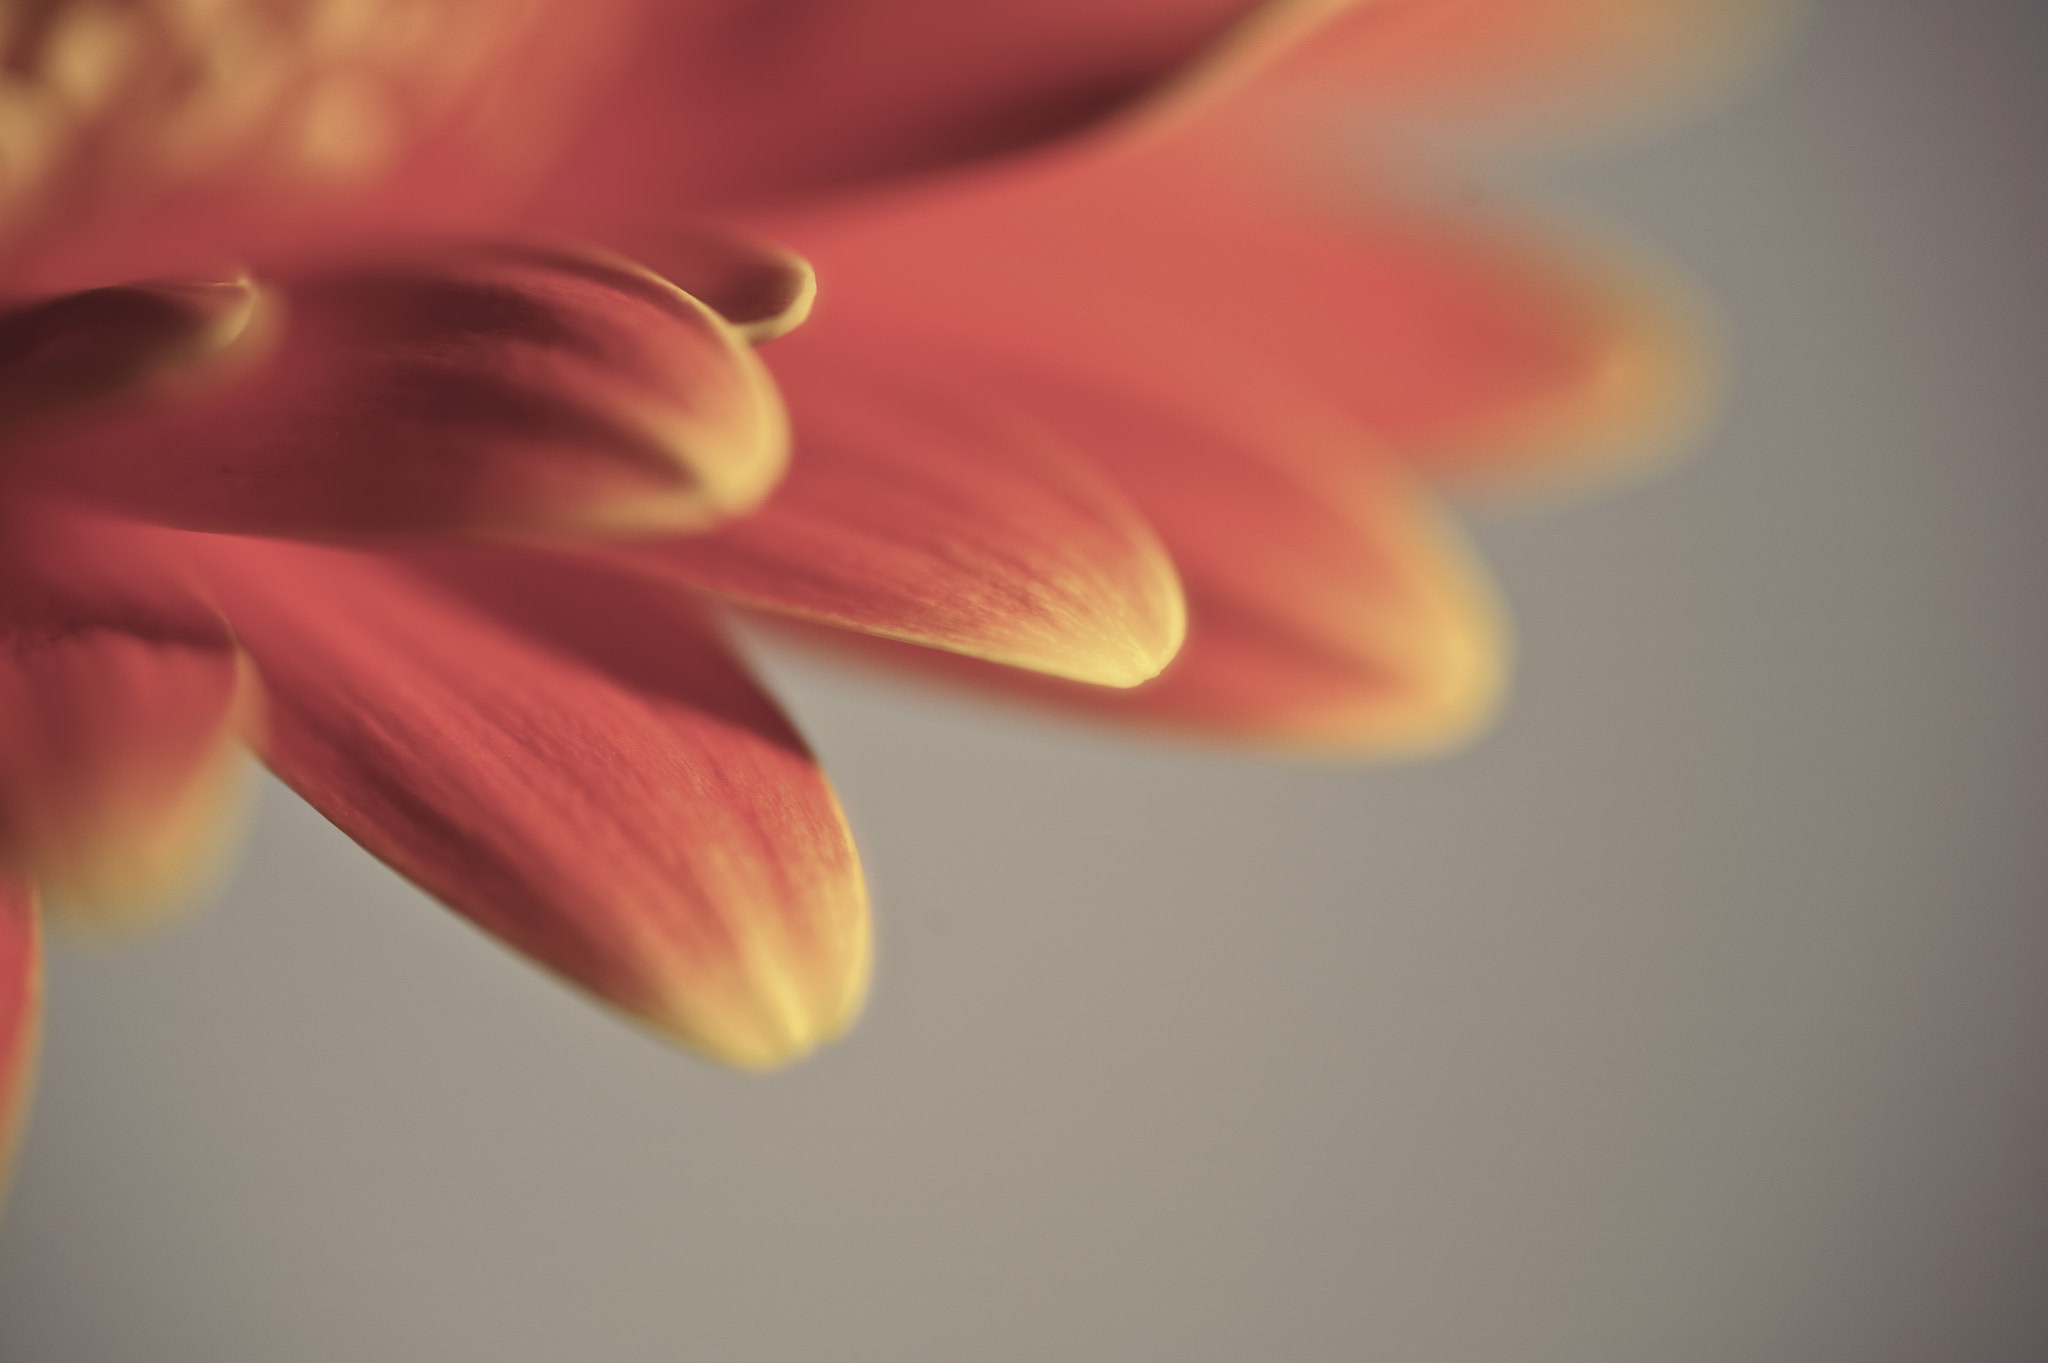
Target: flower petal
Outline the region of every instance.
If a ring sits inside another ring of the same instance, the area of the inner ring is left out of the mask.
[[[399,558],[218,538],[195,544],[272,696],[265,758],[283,779],[370,850],[473,921],[572,981],[688,1045],[733,1065],[765,1069],[799,1056],[845,1029],[859,1006],[870,952],[864,892],[853,847],[834,798],[801,740],[683,596],[579,561],[514,551],[444,551]]]
[[[23,882],[0,873],[0,1197],[4,1193],[32,1096],[42,1014],[42,975],[40,929],[33,893]]]
[[[611,257],[498,243],[359,263],[284,280],[284,333],[274,354],[232,387],[183,404],[164,404],[41,443],[37,466],[61,487],[145,517],[190,528],[302,535],[647,531],[698,527],[754,505],[780,476],[787,432],[772,386],[743,339],[703,305],[647,272]]]
[[[222,350],[241,335],[255,310],[257,293],[246,279],[214,282],[149,282],[94,289],[23,304],[0,311],[0,430],[13,430],[23,423],[132,389]]]
[[[705,223],[676,222],[638,225],[602,234],[609,246],[666,279],[713,310],[754,344],[774,339],[800,325],[809,314],[816,292],[816,277],[810,265],[799,256],[768,243]]]
[[[1125,375],[1112,382],[1087,370],[1060,371],[1014,364],[977,369],[975,377],[1094,457],[1159,530],[1186,586],[1189,617],[1187,642],[1159,679],[1125,692],[1080,687],[916,650],[889,650],[889,656],[942,674],[1107,718],[1230,739],[1305,748],[1403,752],[1435,748],[1467,737],[1492,714],[1505,680],[1503,626],[1484,578],[1417,485],[1391,462],[1370,456],[1354,429],[1319,414],[1312,400],[1218,372],[1195,391],[1147,393]]]
[[[1141,156],[1104,156],[1043,166],[998,183],[904,198],[869,210],[782,224],[835,282],[837,315],[969,337],[1000,317],[1006,346],[1051,356],[1084,350],[1115,372],[1147,367],[1170,376],[1185,335],[1228,343],[1301,377],[1381,443],[1442,473],[1495,478],[1614,469],[1667,449],[1701,417],[1710,369],[1697,309],[1681,292],[1615,252],[1561,244],[1529,226],[1381,202],[1332,206],[1311,192],[1154,144]]]
[[[1186,613],[1171,562],[1150,527],[1113,487],[1048,431],[982,395],[934,386],[929,356],[898,346],[862,356],[843,347],[811,347],[801,335],[777,350],[774,367],[792,395],[800,456],[784,485],[760,513],[708,534],[633,547],[620,557],[752,606],[1101,685],[1130,686],[1155,675],[1180,646]]]
[[[143,528],[65,516],[48,508],[10,524],[0,595],[0,865],[37,883],[61,910],[91,924],[117,927],[160,900],[177,897],[219,866],[241,795],[239,740],[250,700],[231,637],[219,616],[184,589]]]
[[[555,212],[581,224],[631,205],[694,213],[801,197],[956,165],[1068,136],[1128,109],[1204,56],[1267,5],[1256,0],[978,0],[970,5],[951,0],[702,0],[653,8],[634,65],[619,78],[613,97],[563,162],[563,174],[545,195]]]
[[[1798,7],[1797,0],[1376,0],[1354,7],[1259,73],[1244,93],[1254,100],[1317,104],[1318,114],[1369,112],[1381,131],[1411,132],[1428,125],[1485,126],[1519,137],[1669,103],[1724,81],[1767,49]],[[1243,120],[1248,110],[1242,105],[1217,109],[1217,117]]]

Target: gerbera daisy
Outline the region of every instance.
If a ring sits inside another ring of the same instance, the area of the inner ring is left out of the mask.
[[[0,1113],[18,1117],[36,1022],[38,894],[84,914],[159,894],[207,858],[241,741],[366,848],[502,940],[649,1026],[734,1065],[772,1067],[837,1034],[859,1006],[869,955],[864,889],[839,809],[804,745],[705,614],[715,600],[860,638],[902,660],[1128,720],[1294,745],[1411,748],[1468,731],[1497,692],[1502,650],[1489,594],[1421,490],[1425,477],[1583,466],[1636,452],[1685,406],[1685,331],[1644,287],[1513,233],[1432,217],[1389,197],[1317,202],[1304,155],[1273,164],[1274,135],[1322,125],[1311,96],[1361,72],[1385,99],[1499,89],[1549,73],[1637,72],[1658,42],[1682,54],[1727,6],[1683,0],[1386,0],[1362,6],[1241,0],[694,0],[21,0],[0,15],[0,523]]]

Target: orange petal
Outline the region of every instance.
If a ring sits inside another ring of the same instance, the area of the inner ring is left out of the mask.
[[[793,398],[799,455],[789,479],[760,513],[714,532],[621,551],[640,565],[752,606],[1100,685],[1130,686],[1157,674],[1182,641],[1186,615],[1172,565],[1151,529],[1119,493],[1048,431],[984,396],[932,382],[936,357],[903,349],[865,356],[809,346],[801,335],[777,350],[773,367]]]
[[[547,196],[557,214],[583,224],[634,207],[689,213],[798,198],[1009,153],[1079,132],[1131,108],[1208,53],[1263,7],[1259,0],[980,0],[797,0],[765,7],[756,0],[701,0],[652,8],[635,65],[620,76],[608,104],[580,138]]]
[[[642,224],[603,233],[606,244],[671,282],[713,310],[755,344],[774,339],[797,327],[808,316],[816,294],[816,278],[809,264],[799,256],[763,241],[703,223]]]
[[[24,883],[0,872],[0,1196],[4,1193],[30,1104],[39,1042],[42,1008],[42,972],[39,924],[33,894]]]
[[[0,429],[130,390],[218,351],[241,335],[255,310],[257,293],[246,279],[218,282],[150,282],[95,289],[19,305],[0,312]]]
[[[1532,224],[1385,202],[1334,205],[1252,191],[1207,167],[1160,159],[1144,173],[1088,183],[1092,237],[1066,260],[1067,279],[1115,297],[1120,308],[1219,332],[1304,380],[1372,435],[1433,475],[1498,482],[1610,472],[1666,452],[1697,427],[1710,403],[1712,365],[1700,308],[1682,290],[1619,251],[1566,242]]]
[[[653,275],[609,257],[500,244],[366,262],[284,281],[284,334],[274,355],[229,389],[41,442],[36,464],[61,487],[153,519],[192,528],[305,535],[639,531],[698,527],[754,505],[778,478],[786,452],[785,422],[769,381],[744,340],[707,308]]]
[[[218,615],[178,587],[175,570],[153,551],[148,531],[50,513],[10,524],[5,585],[0,594],[0,862],[36,882],[67,912],[90,922],[113,926],[155,901],[178,896],[217,867],[226,848],[240,789],[238,743],[248,701],[232,639]]]
[[[1302,225],[1276,239],[1291,270],[1312,269],[1318,259],[1350,258],[1348,306],[1319,331],[1309,327],[1261,348],[1293,366],[1425,475],[1469,487],[1519,487],[1630,472],[1685,447],[1712,412],[1719,368],[1706,308],[1678,282],[1620,251],[1570,244],[1534,228],[1390,209]]]
[[[1154,146],[1144,154],[1046,166],[1005,183],[905,199],[872,212],[784,224],[835,282],[836,316],[960,337],[1000,334],[1006,347],[1050,356],[1086,354],[1107,373],[1149,369],[1170,380],[1178,350],[1217,337],[1301,378],[1385,446],[1445,473],[1516,477],[1618,467],[1669,447],[1703,413],[1708,369],[1695,308],[1677,291],[1616,254],[1564,246],[1526,227],[1396,206],[1289,201],[1280,189]]]
[[[279,775],[367,848],[476,923],[565,977],[695,1049],[739,1067],[767,1068],[793,1059],[843,1031],[859,1008],[870,953],[864,892],[852,844],[831,791],[795,732],[683,596],[581,562],[513,551],[449,551],[403,559],[246,541],[214,540],[196,546],[272,696],[265,757]]]
[[[1106,691],[1022,676],[931,653],[892,651],[893,656],[938,672],[1105,718],[1231,739],[1314,749],[1426,750],[1463,739],[1492,715],[1504,680],[1502,629],[1495,603],[1480,573],[1419,488],[1395,466],[1370,456],[1343,422],[1319,420],[1313,404],[1275,390],[1261,403],[1243,381],[1232,412],[1227,376],[1212,375],[1206,401],[1187,393],[1149,396],[1127,382],[1112,388],[1097,375],[1013,366],[974,373],[1098,460],[1154,525],[1169,547],[1188,594],[1187,644],[1158,679],[1128,691]]]

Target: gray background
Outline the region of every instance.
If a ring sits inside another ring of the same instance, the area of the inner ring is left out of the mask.
[[[1565,171],[1550,187],[1686,260],[1726,309],[1739,344],[1736,399],[1709,447],[1677,474],[1612,497],[1478,523],[1525,640],[1520,691],[1503,727],[1467,755],[1413,768],[1290,768],[1099,737],[782,660],[774,668],[851,806],[880,901],[881,988],[863,1029],[822,1061],[770,1082],[729,1076],[663,1050],[546,983],[399,883],[280,791],[268,794],[248,865],[209,916],[134,950],[57,956],[44,1087],[0,1249],[0,1356],[11,1363],[545,1360],[1556,1363],[2029,1363],[2048,1356],[2048,1049],[2046,536],[2048,397],[2048,14],[2026,0],[1839,0],[1746,101],[1677,135]]]

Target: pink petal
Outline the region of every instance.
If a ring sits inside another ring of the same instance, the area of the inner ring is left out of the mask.
[[[840,1033],[858,1010],[869,954],[865,899],[854,850],[833,796],[800,738],[683,596],[574,560],[510,551],[445,552],[401,558],[217,539],[195,544],[272,696],[266,758],[278,774],[368,849],[488,931],[628,1013],[711,1056],[752,1069],[782,1064]]]
[[[175,564],[164,560],[148,531],[31,507],[7,526],[6,563],[0,570],[0,865],[39,884],[73,911],[104,918],[175,893],[214,867],[223,847],[239,785],[236,755],[246,699],[233,642],[221,618],[181,585]]]
[[[19,880],[0,874],[0,1194],[4,1190],[29,1109],[37,1057],[42,1010],[42,973],[39,923],[33,893]]]
[[[1146,369],[1173,383],[1180,350],[1220,340],[1304,380],[1384,446],[1445,473],[1515,477],[1620,465],[1668,447],[1699,415],[1707,365],[1691,305],[1635,263],[1488,220],[1360,201],[1340,210],[1295,187],[1199,160],[1190,149],[1151,145],[1141,154],[1068,160],[985,185],[905,197],[869,210],[782,224],[834,283],[834,316],[849,326],[883,325],[960,338],[997,334],[1011,351],[1082,357],[1111,374]]]
[[[899,347],[857,356],[798,335],[773,356],[776,373],[798,398],[793,412],[801,454],[789,479],[760,513],[708,534],[637,547],[622,554],[643,567],[755,607],[1098,684],[1127,687],[1155,675],[1181,643],[1185,612],[1170,560],[1145,521],[1116,490],[1052,432],[983,395],[940,380],[946,356]]]
[[[1222,334],[1304,380],[1374,436],[1432,472],[1494,478],[1577,472],[1626,464],[1667,448],[1700,416],[1709,366],[1694,309],[1679,291],[1620,254],[1562,242],[1529,225],[1356,198],[1342,209],[1302,192],[1290,200],[1275,186],[1247,185],[1192,161],[1154,156],[1144,170],[1075,181],[1090,207],[1091,231],[1062,256],[1064,289],[1095,288],[1118,309]],[[1026,229],[1012,216],[1006,231]]]
[[[1196,397],[1074,369],[1040,368],[1014,362],[976,365],[975,381],[1029,412],[1099,462],[1159,531],[1186,586],[1189,619],[1186,645],[1158,679],[1125,692],[1075,686],[923,651],[890,650],[890,657],[940,674],[1123,722],[1285,746],[1410,751],[1461,740],[1492,714],[1502,687],[1504,646],[1494,600],[1476,566],[1437,516],[1428,497],[1397,467],[1361,448],[1355,430],[1306,399],[1219,366]]]
[[[1264,6],[1253,0],[799,0],[765,6],[754,0],[711,0],[656,8],[640,39],[638,61],[619,80],[613,97],[582,137],[547,195],[551,213],[578,223],[628,207],[691,213],[801,197],[960,164],[1066,137],[1128,109],[1204,57]]]
[[[257,294],[248,281],[150,282],[94,289],[0,309],[0,431],[15,432],[26,423],[116,395],[135,396],[136,387],[166,386],[172,376],[227,346],[241,335],[254,312]]]
[[[274,353],[227,389],[179,404],[165,403],[42,442],[34,462],[54,485],[151,519],[192,528],[302,535],[595,532],[699,527],[757,503],[780,474],[787,432],[772,386],[744,340],[707,308],[653,275],[610,257],[499,243],[367,261],[283,280],[283,335]]]

